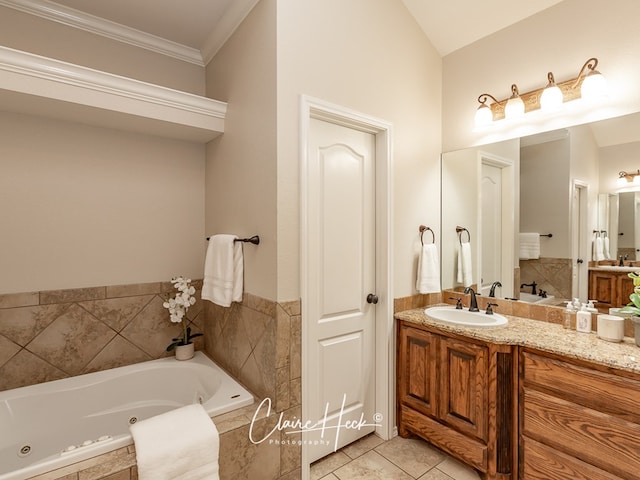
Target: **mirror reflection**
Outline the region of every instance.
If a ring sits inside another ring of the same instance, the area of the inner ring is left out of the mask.
[[[517,299],[534,303],[563,306],[565,301],[577,297],[584,301],[594,299],[601,310],[624,305],[628,300],[623,280],[612,278],[640,267],[640,175],[621,177],[620,172],[637,172],[640,167],[640,114],[625,116],[493,144],[444,153],[442,157],[442,288],[462,290],[470,284],[482,295]],[[467,235],[460,236],[455,227],[468,229],[471,280],[460,274],[461,245],[467,241]]]

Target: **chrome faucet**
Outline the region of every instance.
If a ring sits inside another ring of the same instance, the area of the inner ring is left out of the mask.
[[[471,287],[466,287],[463,293],[466,294],[470,294],[470,302],[469,311],[472,312],[479,312],[479,309],[477,304],[476,293]]]
[[[498,281],[497,281],[493,283],[490,289],[489,295],[487,296],[494,298],[495,296],[495,291],[496,287],[502,287],[502,284]]]

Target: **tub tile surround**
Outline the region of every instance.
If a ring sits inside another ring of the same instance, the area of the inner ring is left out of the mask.
[[[162,304],[175,290],[170,282],[151,283],[84,288],[0,295],[0,391],[141,362],[172,355],[164,349],[180,331],[180,327],[171,323]],[[199,297],[202,281],[196,280],[193,285],[198,289],[196,295],[197,303],[189,309],[187,316],[194,332],[202,332],[203,307]],[[205,341],[200,337],[195,340],[197,349],[202,349]]]
[[[242,303],[234,303],[228,308],[218,306],[210,302],[204,302],[204,316],[205,350],[214,361],[229,372],[260,399],[270,399],[271,415],[267,421],[272,422],[281,414],[286,419],[301,418],[301,301],[273,302],[245,292]],[[250,441],[249,434],[250,421],[239,425],[224,448],[221,441],[221,458],[225,458],[224,469],[221,463],[221,478],[273,480],[300,479],[301,447],[297,443],[301,436],[277,432],[269,436],[269,440],[257,445]],[[254,438],[262,438],[254,427]],[[268,423],[268,431],[272,430],[275,423]],[[266,403],[261,409],[261,413],[266,413]],[[251,416],[259,405],[255,404]]]
[[[548,295],[552,295],[558,298],[571,298],[572,259],[562,258],[548,258],[542,257],[538,259],[526,260],[520,260],[520,277],[524,280],[516,284],[526,283],[530,283],[535,279],[538,289],[547,291]]]

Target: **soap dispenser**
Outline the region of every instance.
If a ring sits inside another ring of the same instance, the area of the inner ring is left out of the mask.
[[[587,304],[582,304],[581,310],[577,312],[576,317],[576,330],[580,332],[590,333],[592,328],[592,317],[591,319],[592,314],[587,309]]]
[[[568,329],[572,328],[571,327],[571,315],[575,312],[572,301],[568,301],[566,302],[567,304],[564,313],[563,328]]]

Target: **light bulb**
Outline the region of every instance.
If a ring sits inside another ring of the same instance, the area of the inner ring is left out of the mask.
[[[512,95],[507,102],[505,106],[505,119],[511,119],[516,118],[524,115],[525,111],[524,103],[519,95],[517,86],[514,83],[511,87]]]
[[[546,88],[544,89],[540,98],[540,106],[541,110],[546,111],[550,111],[557,110],[562,105],[563,101],[563,96],[562,92],[555,82],[552,72],[548,72],[548,78],[549,82]]]
[[[606,96],[607,92],[607,83],[605,77],[599,72],[595,70],[584,78],[581,88],[581,95],[584,100],[589,101],[594,101]]]
[[[478,108],[475,115],[475,126],[479,127],[490,125],[493,120],[493,114],[490,107],[483,103]]]

